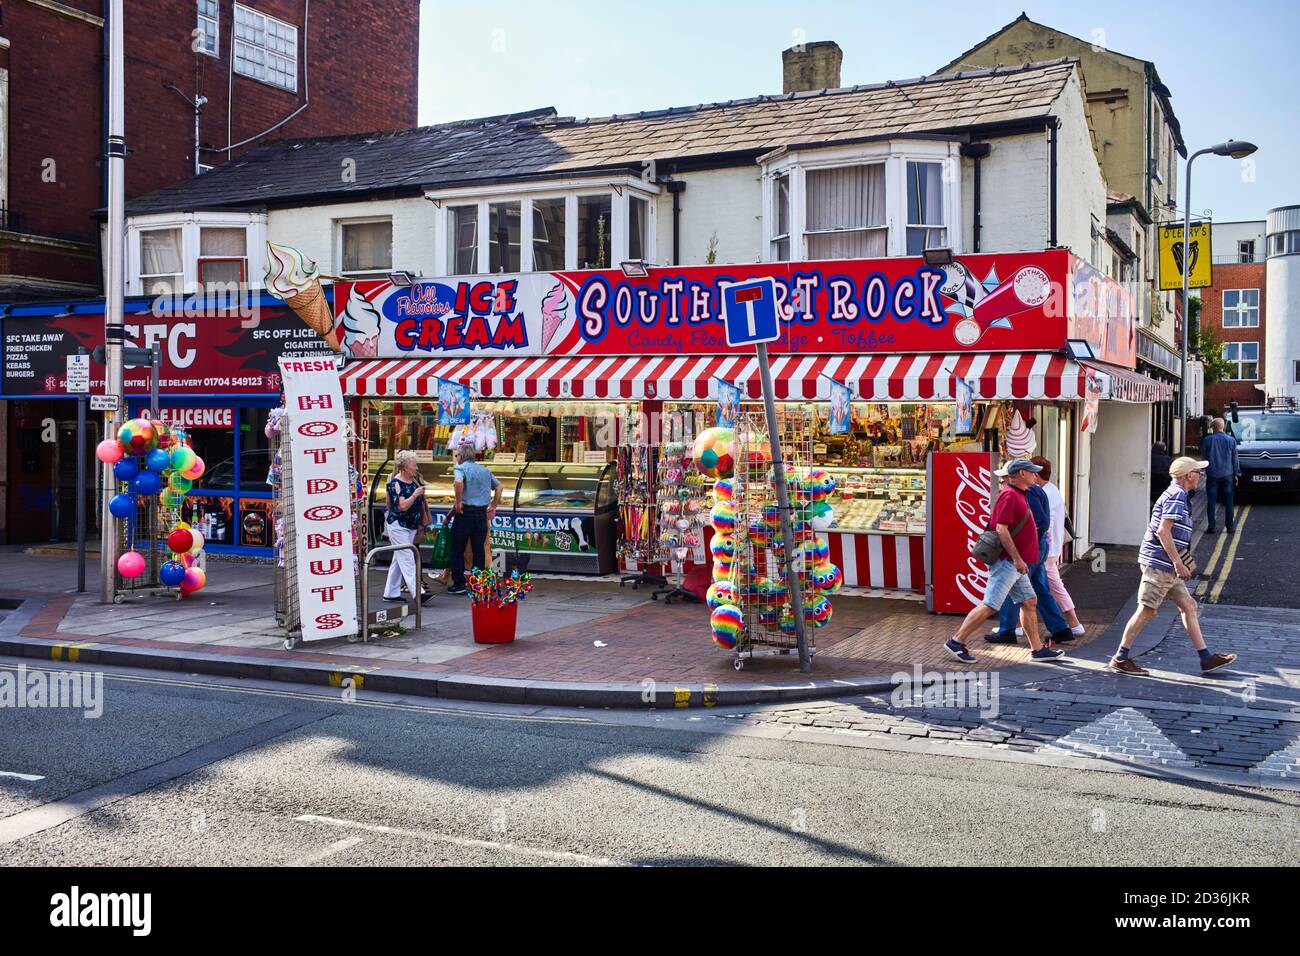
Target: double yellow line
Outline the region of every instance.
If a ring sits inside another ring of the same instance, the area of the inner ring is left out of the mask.
[[[1236,526],[1234,534],[1228,535],[1225,528],[1219,537],[1206,569],[1204,578],[1198,583],[1195,593],[1198,598],[1208,595],[1207,603],[1217,603],[1233,567],[1237,550],[1243,535],[1245,525],[1251,510],[1252,505],[1246,504],[1236,514]],[[1225,552],[1225,544],[1230,537],[1231,541]],[[1219,562],[1221,557],[1225,559],[1220,567]]]

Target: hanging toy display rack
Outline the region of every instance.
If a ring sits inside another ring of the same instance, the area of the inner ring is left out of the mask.
[[[699,564],[704,561],[703,520],[708,511],[708,482],[696,469],[689,446],[681,442],[667,442],[658,461],[655,502],[658,519],[657,545],[661,562],[671,568],[674,580],[672,587],[665,585],[651,592],[654,601],[663,595],[667,605],[676,599],[698,604],[700,598],[684,588],[685,569],[684,564],[688,558]]]
[[[631,568],[620,577],[620,588],[630,582],[634,590],[644,584],[656,587],[666,586],[668,582],[662,574],[653,573],[649,570],[659,556],[656,492],[660,454],[657,446],[648,443],[638,427],[631,425],[629,419],[625,419],[625,442],[617,448],[616,487],[619,505],[618,556]]]
[[[806,612],[814,594],[811,557],[817,545],[808,517],[807,484],[797,478],[808,471],[811,463],[812,418],[807,412],[783,410],[779,424],[791,504],[794,541],[783,540],[781,518],[772,481],[771,448],[765,417],[753,414],[743,415],[736,428],[738,449],[735,476],[732,481],[735,516],[735,553],[728,576],[741,608],[741,626],[735,642],[733,665],[737,671],[756,656],[798,654],[798,647],[784,563],[784,549],[792,548],[791,574],[798,574]],[[809,654],[816,652],[810,640]]]

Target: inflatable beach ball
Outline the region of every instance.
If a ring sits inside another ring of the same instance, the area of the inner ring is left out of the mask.
[[[736,440],[735,434],[730,428],[712,427],[704,431],[697,437],[692,450],[692,456],[700,472],[710,479],[729,479],[734,473],[734,448]]]
[[[151,422],[142,418],[128,420],[118,431],[118,440],[125,453],[136,455],[144,455],[153,449],[156,445],[156,432]]]

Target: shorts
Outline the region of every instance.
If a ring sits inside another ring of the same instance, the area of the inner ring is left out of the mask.
[[[1154,610],[1158,609],[1167,596],[1176,600],[1190,595],[1183,581],[1174,573],[1148,566],[1142,566],[1142,575],[1138,593],[1138,604]]]
[[[1023,603],[1036,597],[1033,587],[1028,574],[1020,573],[1009,560],[998,560],[990,570],[989,579],[982,603],[999,612],[1009,595],[1017,603]]]

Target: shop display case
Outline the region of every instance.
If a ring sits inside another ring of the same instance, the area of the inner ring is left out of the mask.
[[[836,488],[829,501],[836,517],[831,530],[846,532],[867,532],[891,534],[924,535],[926,530],[927,493],[925,471],[920,469],[843,468],[827,467],[826,471],[836,479]]]

